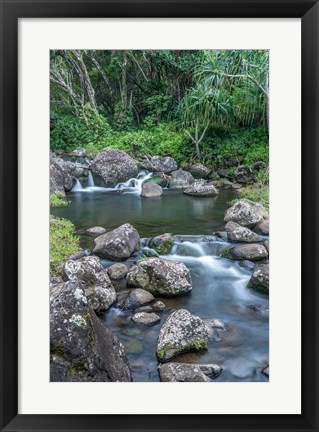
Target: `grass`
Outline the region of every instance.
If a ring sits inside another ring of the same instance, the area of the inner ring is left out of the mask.
[[[241,198],[245,198],[258,203],[262,205],[268,210],[269,210],[269,186],[267,185],[256,184],[254,185],[248,186],[244,188],[239,190],[239,194]],[[235,202],[238,200],[234,200]]]
[[[64,195],[60,192],[56,192],[55,194],[51,194],[50,197],[50,207],[64,207],[69,205],[69,201],[66,200]]]

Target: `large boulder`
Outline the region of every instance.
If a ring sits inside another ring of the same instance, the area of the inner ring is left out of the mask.
[[[52,153],[50,153],[50,194],[54,194],[58,192],[62,193],[64,195],[66,191],[70,191],[73,187],[73,180],[66,167],[65,163],[62,159],[57,157]]]
[[[244,227],[234,222],[231,221],[226,224],[225,229],[227,233],[228,240],[231,242],[238,243],[251,243],[258,242],[262,241],[262,238],[257,234],[246,227]]]
[[[191,173],[180,169],[175,171],[171,172],[171,177],[169,181],[169,187],[171,188],[184,189],[191,186],[194,182],[194,179]]]
[[[171,250],[173,246],[174,242],[173,236],[169,233],[165,233],[165,234],[160,235],[153,238],[148,242],[148,246],[154,249],[160,254],[164,255],[169,253]]]
[[[91,307],[99,314],[104,313],[116,300],[116,292],[109,278],[107,270],[103,268],[98,258],[94,256],[89,256],[77,261],[70,260],[65,263],[64,270],[65,274],[69,280],[80,282],[85,291],[85,294]]]
[[[121,260],[129,258],[135,250],[139,243],[140,238],[138,233],[136,229],[131,225],[127,223],[94,239],[95,245],[92,253],[104,258],[107,258],[113,260]]]
[[[226,211],[224,219],[225,222],[233,221],[243,226],[249,227],[253,227],[259,223],[263,220],[268,218],[268,213],[262,205],[247,199],[242,199],[237,202],[230,208]]]
[[[87,169],[86,169],[81,165],[77,163],[69,161],[65,161],[64,164],[65,168],[70,175],[75,178],[80,179],[86,176],[87,174]]]
[[[245,260],[256,261],[261,260],[268,257],[268,252],[265,246],[261,244],[252,243],[250,244],[245,244],[236,246],[225,250],[222,255],[227,258],[237,260]]]
[[[211,382],[207,375],[214,377],[219,376],[222,371],[222,369],[219,365],[215,364],[209,364],[203,365],[197,364],[177,363],[175,362],[173,363],[160,364],[158,368],[160,378],[162,382]]]
[[[253,273],[249,282],[248,286],[255,289],[256,290],[264,293],[268,293],[269,291],[269,264],[265,264],[261,265],[257,265]]]
[[[200,163],[195,163],[197,164],[193,164],[190,168],[190,173],[192,174],[194,178],[200,178],[204,179],[208,177],[211,172],[211,170],[202,164]]]
[[[160,331],[157,346],[157,357],[160,362],[166,362],[180,354],[191,351],[197,351],[208,348],[208,334],[206,326],[203,320],[199,317],[192,314],[188,311],[184,309],[180,309],[173,312],[167,319]]]
[[[146,198],[150,198],[159,197],[163,194],[163,190],[161,186],[155,183],[147,182],[146,182],[142,184],[141,196]]]
[[[184,193],[188,195],[203,197],[213,197],[217,195],[218,191],[216,187],[211,183],[203,183],[196,181],[190,186],[190,187],[184,190]]]
[[[190,270],[182,263],[169,261],[161,258],[153,257],[140,262],[138,266],[133,267],[127,276],[127,283],[132,286],[141,287],[155,295],[174,296],[181,294],[184,294],[192,290],[192,284]]]
[[[165,173],[169,173],[178,169],[178,165],[176,161],[171,157],[170,156],[166,157],[158,156],[153,156],[150,161],[151,163],[151,167],[152,167],[151,171],[156,170],[154,171]]]
[[[92,162],[91,167],[92,173],[96,176],[103,180],[105,186],[109,187],[113,187],[118,183],[127,181],[128,179],[136,177],[138,173],[138,168],[136,162],[125,152],[121,150],[109,149],[104,149],[96,156]]]
[[[89,305],[83,287],[76,280],[51,286],[50,298],[50,380],[54,382],[100,382],[114,381],[128,382],[133,380],[124,347],[112,333],[104,327]]]

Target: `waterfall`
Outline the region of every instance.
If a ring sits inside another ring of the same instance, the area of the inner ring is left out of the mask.
[[[88,181],[87,186],[89,187],[93,187],[95,186],[93,176],[91,170],[89,170],[88,173]]]
[[[128,180],[125,182],[117,184],[114,189],[117,190],[121,190],[127,192],[137,193],[139,194],[141,193],[142,185],[144,182],[152,177],[152,173],[140,172],[137,177],[138,178],[132,178]]]
[[[82,185],[78,179],[74,179],[76,180],[76,182],[73,188],[72,187],[72,192],[80,191],[84,190],[83,189]]]

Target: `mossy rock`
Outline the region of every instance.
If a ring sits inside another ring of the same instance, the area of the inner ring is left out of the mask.
[[[172,235],[168,233],[167,233],[160,235],[151,239],[148,244],[151,248],[155,249],[158,254],[163,255],[170,253],[172,248],[174,244],[174,240]]]

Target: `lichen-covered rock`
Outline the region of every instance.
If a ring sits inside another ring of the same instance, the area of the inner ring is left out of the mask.
[[[195,163],[197,164],[193,164],[190,168],[190,173],[192,174],[194,178],[200,178],[204,179],[208,177],[211,172],[211,170],[202,164],[200,163]]]
[[[237,168],[235,171],[235,179],[237,183],[239,183],[246,184],[251,182],[255,179],[255,175],[254,174],[249,167],[243,165],[238,167]]]
[[[163,192],[163,190],[161,186],[155,183],[147,182],[146,182],[142,184],[141,196],[145,198],[151,198],[158,197],[162,196]]]
[[[224,219],[226,223],[230,221],[236,222],[240,225],[248,227],[254,227],[263,220],[268,218],[268,213],[262,205],[252,201],[246,199],[242,199],[237,202],[230,208],[226,211]]]
[[[124,306],[125,309],[135,309],[146,304],[151,302],[154,300],[154,296],[149,292],[143,289],[139,288],[132,290],[126,300]]]
[[[140,287],[156,295],[174,296],[187,293],[192,290],[192,284],[190,270],[182,263],[169,261],[161,258],[153,257],[155,258],[148,258],[141,262],[128,273],[127,280],[128,285]]]
[[[140,324],[148,326],[152,326],[158,323],[161,319],[157,314],[153,313],[142,312],[138,312],[131,317],[132,321],[137,324]]]
[[[269,219],[267,219],[262,221],[254,228],[254,230],[255,232],[262,235],[269,235]]]
[[[191,173],[180,169],[175,171],[171,172],[171,177],[169,181],[169,187],[171,188],[184,189],[191,186],[194,182],[194,179]]]
[[[214,184],[210,183],[203,183],[195,181],[190,187],[184,190],[184,193],[188,195],[204,197],[212,197],[217,195],[218,191]]]
[[[153,310],[156,311],[160,311],[165,309],[166,307],[166,306],[162,301],[159,301],[155,302],[152,306]]]
[[[74,162],[68,161],[64,161],[64,164],[65,168],[70,175],[75,178],[81,178],[87,175],[87,169],[86,169],[81,165]]]
[[[179,309],[181,310],[174,311],[167,319],[160,331],[157,346],[157,357],[160,362],[166,362],[180,354],[191,351],[197,351],[208,348],[208,334],[206,326],[203,320],[199,317],[192,314],[188,311],[184,309]]]
[[[158,368],[160,379],[163,382],[209,382],[211,381],[201,370],[197,365],[190,364],[176,363],[167,363],[165,364],[161,364]]]
[[[130,369],[123,345],[118,340],[110,331],[105,328],[90,307],[81,284],[75,280],[53,286],[50,291],[50,380],[54,382],[96,382],[117,381],[128,382],[132,380]]]
[[[164,173],[169,173],[178,169],[178,165],[176,161],[171,157],[170,156],[166,157],[158,156],[153,156],[150,161],[151,163],[151,167],[152,167],[151,171],[155,170],[156,171]]]
[[[95,245],[92,253],[104,258],[107,258],[113,260],[121,260],[129,258],[135,250],[139,243],[140,238],[138,233],[136,229],[131,225],[127,223],[94,239]]]
[[[56,157],[53,153],[50,153],[50,194],[54,194],[58,192],[62,193],[64,195],[66,191],[70,191],[73,187],[73,180],[66,168],[64,161],[60,158]]]
[[[237,260],[246,260],[257,261],[268,257],[268,252],[264,245],[260,244],[253,243],[249,244],[245,244],[225,249],[222,254],[226,258]]]
[[[113,187],[120,182],[124,182],[131,178],[136,177],[138,173],[138,168],[136,162],[125,152],[121,150],[109,149],[109,148],[103,150],[96,156],[92,162],[91,167],[92,173],[96,176],[103,180],[105,186],[109,187]]]
[[[261,264],[257,266],[256,267],[253,273],[249,282],[248,286],[256,290],[264,293],[268,293],[269,291],[269,264]]]
[[[95,235],[101,235],[105,233],[106,233],[106,229],[102,227],[96,226],[94,227],[92,227],[87,230],[88,233]]]
[[[248,228],[240,225],[235,222],[230,221],[226,224],[225,229],[227,233],[228,239],[230,242],[239,243],[251,243],[258,242],[262,241],[262,238],[257,234],[252,231]]]
[[[151,248],[155,249],[158,253],[164,255],[164,254],[168,254],[171,250],[173,246],[174,242],[173,236],[169,233],[166,233],[155,237],[150,240],[148,244]]]
[[[107,268],[109,276],[112,280],[116,280],[124,278],[127,274],[128,273],[128,269],[126,265],[122,263],[116,263]]]
[[[104,313],[116,300],[116,292],[110,280],[106,269],[104,269],[97,257],[89,256],[77,261],[70,260],[65,263],[64,270],[65,274],[70,281],[80,282],[84,288],[86,297],[90,305],[95,311],[98,314]]]

